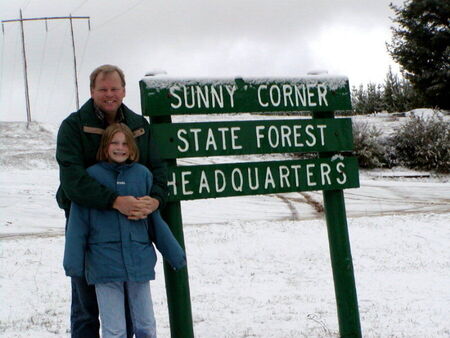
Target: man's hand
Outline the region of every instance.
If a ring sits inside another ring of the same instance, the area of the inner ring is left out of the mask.
[[[148,196],[145,196],[137,198],[132,196],[120,196],[116,198],[113,204],[113,208],[117,210],[128,217],[128,219],[133,220],[145,219],[148,215],[156,210],[159,206],[159,202],[158,200]]]

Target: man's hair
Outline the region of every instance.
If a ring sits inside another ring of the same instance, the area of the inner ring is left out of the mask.
[[[101,138],[100,145],[96,157],[98,161],[109,161],[108,149],[111,142],[115,134],[121,131],[125,136],[126,141],[128,145],[129,153],[129,157],[128,161],[135,162],[139,161],[139,150],[135,141],[134,136],[132,132],[129,127],[122,123],[113,123],[107,127]]]
[[[122,84],[124,88],[126,84],[125,80],[125,76],[123,72],[119,67],[112,65],[107,64],[98,67],[91,73],[90,78],[90,87],[92,90],[95,86],[95,83],[96,79],[99,74],[105,74],[103,75],[109,74],[115,72],[117,72],[120,77]]]

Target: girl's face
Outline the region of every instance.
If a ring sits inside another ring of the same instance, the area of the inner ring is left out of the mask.
[[[108,158],[109,162],[120,163],[124,163],[129,157],[129,148],[124,133],[118,131],[113,137],[108,147]]]

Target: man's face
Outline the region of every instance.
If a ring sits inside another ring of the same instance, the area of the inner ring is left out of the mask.
[[[94,85],[94,88],[91,88],[91,96],[95,103],[104,113],[109,114],[116,114],[125,96],[125,89],[122,84],[119,74],[116,72],[105,74],[104,72],[97,75]]]

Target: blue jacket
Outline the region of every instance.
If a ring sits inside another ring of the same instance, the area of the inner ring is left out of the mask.
[[[115,209],[103,210],[84,207],[72,202],[70,215],[67,226],[63,267],[67,276],[80,277],[85,274],[88,284],[103,283],[117,281],[147,281],[155,278],[154,266],[157,260],[151,237],[154,241],[156,246],[163,256],[174,269],[180,269],[186,265],[186,258],[183,250],[160,215],[159,211],[152,212],[146,220],[132,221]],[[138,163],[126,164],[117,164],[101,162],[86,169],[88,174],[102,184],[116,192],[120,196],[144,196],[149,194],[152,184],[152,174],[146,167]]]

